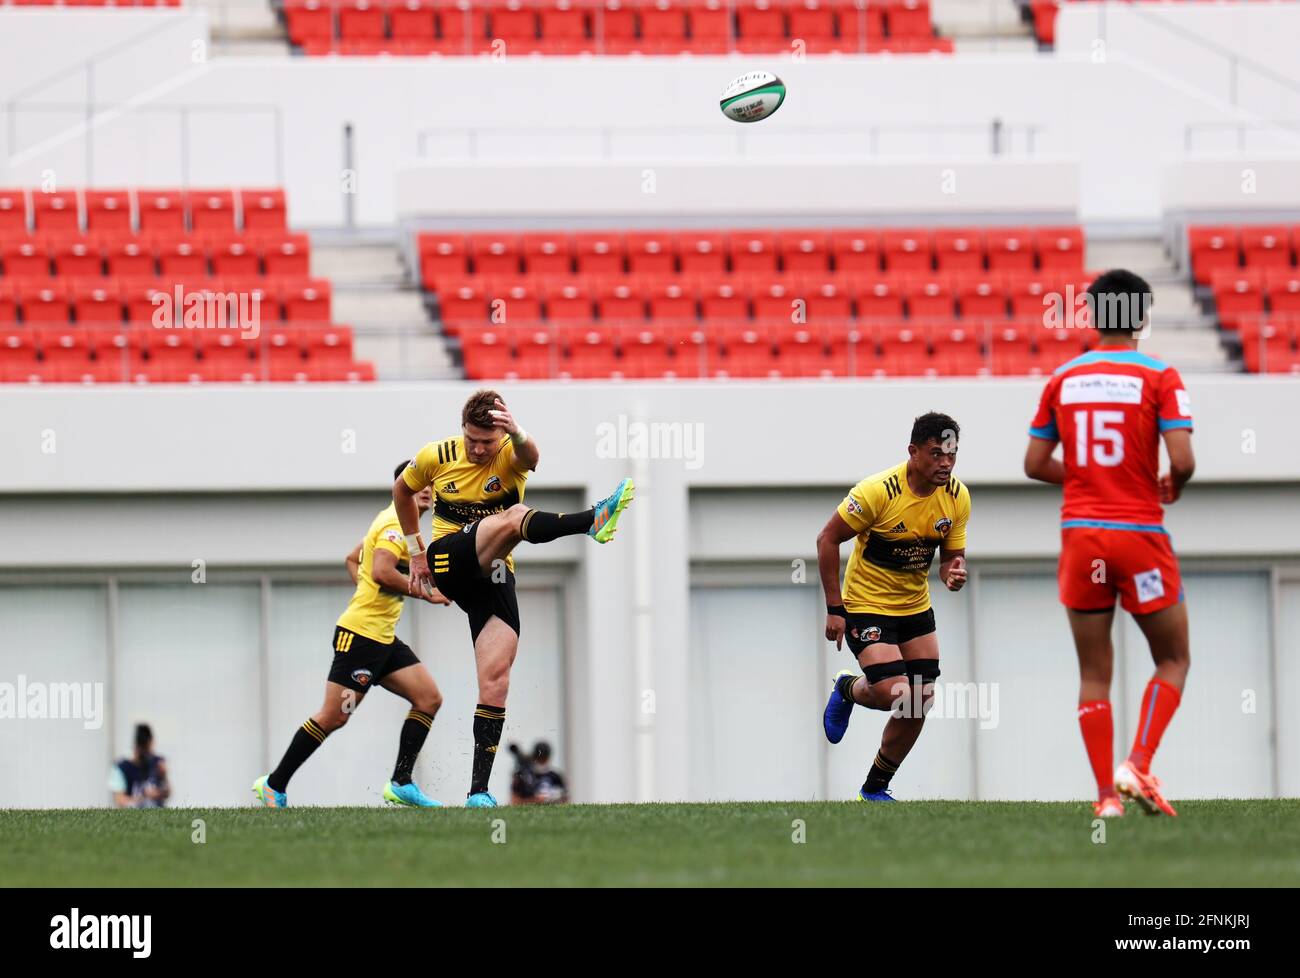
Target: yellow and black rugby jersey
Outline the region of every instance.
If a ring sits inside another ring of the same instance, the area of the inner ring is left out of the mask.
[[[347,608],[337,621],[337,625],[378,642],[389,644],[394,640],[396,625],[402,613],[403,594],[380,587],[373,577],[373,566],[376,549],[385,549],[397,555],[399,571],[406,573],[409,569],[409,553],[394,505],[391,504],[375,517],[364,539],[355,592]]]
[[[966,548],[966,528],[970,513],[969,489],[950,475],[948,485],[938,487],[927,497],[917,497],[907,484],[907,461],[866,478],[855,486],[837,509],[842,519],[858,533],[845,575],[842,593],[844,606],[849,612],[906,615],[925,612],[931,605],[927,578],[935,551],[941,544],[950,551]]]
[[[528,471],[516,456],[513,443],[508,435],[504,435],[495,455],[482,465],[467,460],[463,436],[430,443],[424,446],[403,472],[403,478],[409,488],[417,492],[428,486],[433,486],[435,499],[432,538],[437,539],[494,513],[498,513],[523,500]],[[507,557],[507,567],[514,569],[513,557]]]

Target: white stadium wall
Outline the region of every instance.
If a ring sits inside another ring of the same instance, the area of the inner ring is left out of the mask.
[[[365,59],[203,59],[196,55],[207,35],[204,18],[196,16],[118,53],[94,73],[98,101],[116,103],[134,97],[132,111],[108,113],[93,124],[93,153],[84,146],[85,73],[60,55],[42,19],[8,8],[0,11],[5,68],[0,76],[0,102],[22,119],[6,177],[9,183],[38,184],[48,170],[63,184],[284,184],[289,190],[291,221],[302,227],[334,227],[345,221],[344,185],[355,186],[355,219],[361,226],[386,227],[411,210],[396,194],[394,172],[423,158],[465,164],[467,157],[563,161],[615,155],[614,165],[666,159],[755,159],[860,157],[871,148],[885,161],[925,157],[957,167],[986,153],[993,118],[1003,120],[1007,152],[1014,157],[1028,152],[1027,127],[1034,127],[1033,157],[1078,161],[1078,210],[1085,221],[1157,222],[1161,206],[1161,166],[1185,155],[1188,125],[1258,122],[1262,109],[1232,106],[1222,92],[1204,87],[1199,62],[1155,63],[1138,51],[1115,49],[1099,62],[1092,54],[912,56],[851,58],[763,59],[786,79],[791,94],[781,112],[758,127],[737,127],[718,113],[715,94],[754,57],[622,58],[594,64],[584,58]],[[1233,5],[1237,17],[1270,18],[1275,36],[1297,37],[1294,18],[1299,5]],[[1300,118],[1300,98],[1289,92],[1266,105],[1270,119]],[[344,128],[353,125],[355,180],[344,177]],[[22,90],[71,67],[57,82]],[[111,18],[117,12],[89,11],[77,16]],[[185,15],[140,11],[140,18]],[[828,193],[822,211],[835,206]]]
[[[608,549],[580,540],[519,549],[525,624],[506,737],[552,739],[582,801],[847,796],[859,781],[881,719],[861,712],[846,743],[830,750],[816,724],[829,677],[848,660],[822,641],[813,538],[848,486],[902,456],[910,418],[928,408],[952,411],[964,427],[958,475],[972,487],[971,588],[959,596],[936,592],[949,716],[936,718],[897,785],[911,797],[1065,798],[1085,796],[1090,781],[1076,740],[1074,655],[1054,587],[1057,494],[1022,477],[1019,460],[1040,382],[894,382],[863,384],[515,384],[505,394],[543,449],[527,500],[569,512],[631,473],[642,487],[628,525]],[[103,804],[102,770],[139,718],[155,723],[161,750],[173,758],[179,803],[242,803],[251,778],[271,764],[295,725],[316,706],[331,626],[349,592],[340,561],[386,498],[392,465],[453,427],[468,384],[246,389],[0,390],[0,540],[1,682],[102,682],[106,718],[96,730],[77,720],[0,721],[0,805]],[[1199,465],[1196,484],[1166,520],[1184,561],[1194,637],[1192,679],[1163,773],[1181,796],[1296,794],[1300,789],[1300,722],[1280,706],[1297,687],[1300,528],[1293,517],[1300,470],[1289,438],[1300,386],[1282,379],[1190,377]],[[418,773],[442,796],[453,798],[464,782],[473,691],[467,633],[456,612],[413,606],[403,628],[443,685],[448,703]],[[338,765],[321,765],[295,782],[297,803],[368,803],[383,775],[400,707],[378,692],[349,728],[328,745]],[[1117,631],[1119,740],[1127,739],[1148,665],[1140,639],[1126,624]],[[636,458],[635,423],[667,425],[669,458]],[[26,794],[27,772],[67,765],[65,797]]]

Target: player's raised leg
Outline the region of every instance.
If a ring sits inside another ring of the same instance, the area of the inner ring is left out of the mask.
[[[365,694],[331,681],[326,683],[326,691],[323,705],[295,733],[277,768],[268,775],[258,778],[253,787],[253,792],[261,804],[267,807],[287,807],[286,791],[290,779],[300,766],[308,759],[330,734],[344,726],[363,698]]]
[[[436,683],[426,667],[421,664],[414,664],[392,672],[380,682],[383,687],[408,700],[411,706],[400,732],[398,753],[393,773],[382,793],[388,803],[416,807],[439,807],[440,803],[426,796],[414,782],[412,777],[415,763],[443,701]]]
[[[1190,664],[1188,616],[1185,603],[1180,601],[1162,610],[1134,617],[1148,642],[1156,668],[1144,692],[1132,749],[1128,757],[1115,771],[1115,783],[1121,793],[1139,803],[1149,813],[1177,814],[1173,807],[1162,795],[1159,780],[1150,773],[1150,763],[1163,735],[1179,704]]]
[[[1124,810],[1113,780],[1113,718],[1109,698],[1113,665],[1113,651],[1111,636],[1114,607],[1093,611],[1066,609],[1077,653],[1080,675],[1077,717],[1091,768],[1097,785],[1098,799],[1093,808],[1097,815],[1104,817],[1123,816]]]
[[[518,504],[501,513],[491,515],[480,520],[476,532],[476,548],[480,564],[485,574],[490,573],[495,563],[509,555],[520,542],[544,544],[566,536],[585,534],[603,544],[612,539],[621,515],[633,499],[635,488],[631,479],[623,479],[613,493],[590,508],[576,513],[555,513],[537,510]]]

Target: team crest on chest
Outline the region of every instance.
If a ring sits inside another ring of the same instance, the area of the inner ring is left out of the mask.
[[[488,493],[493,493],[502,491],[503,487],[501,480],[496,476],[492,476],[487,482],[485,486],[484,491]]]
[[[945,516],[936,521],[934,525],[934,530],[941,535],[947,535],[952,525],[952,520]]]

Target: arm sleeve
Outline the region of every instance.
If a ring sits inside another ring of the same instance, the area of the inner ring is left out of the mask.
[[[1059,435],[1055,415],[1054,393],[1056,386],[1054,379],[1045,386],[1036,412],[1029,428],[1029,436],[1050,441],[1059,441]]]
[[[1169,368],[1161,374],[1158,409],[1158,426],[1160,432],[1176,429],[1192,429],[1193,425],[1189,398],[1181,377],[1175,369]]]
[[[384,528],[378,535],[375,542],[375,549],[384,549],[393,553],[400,560],[408,560],[409,554],[404,537],[399,526],[393,525]]]
[[[868,530],[875,520],[879,507],[880,486],[871,484],[865,480],[856,485],[839,505],[837,511],[843,521],[858,533]]]
[[[953,527],[944,541],[941,549],[950,550],[965,550],[967,543],[967,526],[971,509],[971,502],[968,488],[963,484],[962,491],[959,495],[957,505],[957,512]]]
[[[435,443],[430,442],[423,447],[402,473],[402,477],[406,485],[414,492],[418,492],[434,483],[439,465],[437,457],[437,447]]]

